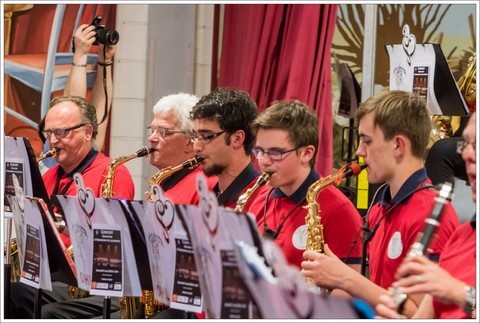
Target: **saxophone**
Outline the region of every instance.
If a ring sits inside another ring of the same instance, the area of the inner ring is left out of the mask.
[[[188,168],[192,169],[198,167],[205,158],[203,157],[196,156],[191,158],[176,166],[169,166],[164,168],[160,170],[151,177],[149,183],[151,187],[156,184],[160,184],[164,179],[175,173],[184,169]],[[145,307],[144,310],[144,314],[145,318],[150,318],[154,314],[163,308],[162,304],[155,304],[154,296],[154,292],[150,290],[143,290],[143,295]],[[153,201],[154,197],[150,190],[149,192],[144,193],[147,195],[147,201]]]
[[[135,158],[146,156],[154,151],[154,148],[143,147],[131,155],[121,156],[113,160],[108,164],[107,169],[107,173],[105,176],[106,180],[104,184],[101,185],[101,197],[106,198],[115,197],[115,192],[113,191],[113,187],[115,176],[115,172],[118,167],[122,164],[127,162]],[[133,297],[120,297],[120,306],[121,318],[135,318],[134,316],[136,312],[139,307],[140,303],[137,298]]]
[[[54,157],[56,156],[58,151],[57,148],[52,148],[46,152],[42,154],[36,159],[37,163],[47,158]]]
[[[205,158],[203,157],[196,156],[191,158],[176,166],[169,166],[164,168],[160,170],[151,177],[149,182],[149,186],[151,187],[156,184],[160,184],[164,179],[173,174],[184,169],[188,168],[192,169],[198,167]],[[146,192],[147,197],[147,201],[153,201],[153,197],[151,192]]]
[[[237,203],[235,209],[236,212],[242,212],[244,208],[246,203],[253,193],[261,186],[265,184],[268,184],[270,180],[270,176],[269,174],[264,172],[259,177],[254,185],[238,198]]]
[[[154,148],[143,147],[133,154],[119,157],[111,161],[107,167],[107,175],[105,176],[106,180],[104,184],[101,185],[101,196],[106,198],[115,196],[115,193],[113,191],[113,185],[115,176],[115,172],[116,168],[122,164],[131,160],[138,157],[142,157],[147,155],[154,151]]]
[[[311,184],[307,192],[306,199],[307,205],[304,207],[308,209],[307,215],[305,219],[307,228],[307,235],[306,250],[312,250],[320,253],[324,253],[324,243],[323,226],[321,223],[321,213],[320,206],[317,201],[317,198],[320,192],[329,185],[333,185],[338,186],[344,178],[355,177],[366,167],[366,165],[348,164],[342,167],[337,173],[337,174],[322,178]]]
[[[20,263],[18,251],[18,247],[17,238],[9,238],[9,245],[5,241],[4,248],[4,256],[8,258],[10,262],[11,266],[11,282],[19,282],[21,274],[20,271]],[[36,162],[38,163],[44,159],[56,156],[57,152],[58,152],[56,148],[52,148],[38,157],[37,156]]]

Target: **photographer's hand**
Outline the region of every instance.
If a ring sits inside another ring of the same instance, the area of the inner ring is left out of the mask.
[[[98,55],[98,61],[102,63],[107,62],[112,62],[116,51],[116,46],[114,45],[107,45],[99,44]],[[104,48],[106,45],[105,54],[105,58],[104,55]]]
[[[83,59],[85,60],[84,62],[78,62],[74,60],[74,62],[78,64],[82,64],[86,63],[86,57],[90,50],[92,45],[95,40],[95,26],[83,24],[76,31],[74,37],[74,43],[75,49],[74,58]]]
[[[86,68],[88,54],[95,39],[95,27],[91,25],[83,24],[76,30],[73,41],[75,49],[72,66],[64,91],[64,95],[73,95],[85,98],[87,89],[86,76],[87,69]]]

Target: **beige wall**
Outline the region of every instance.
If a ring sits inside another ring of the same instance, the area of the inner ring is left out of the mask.
[[[115,58],[114,92],[111,125],[110,154],[112,158],[132,154],[143,146],[148,146],[146,127],[150,124],[153,106],[162,96],[183,91],[201,95],[209,92],[210,88],[211,55],[213,23],[213,5],[194,5],[129,4],[118,5],[116,28],[121,35]],[[144,199],[144,193],[148,188],[148,180],[157,170],[149,164],[148,157],[138,159],[133,159],[126,164],[134,179],[136,191],[135,199]]]

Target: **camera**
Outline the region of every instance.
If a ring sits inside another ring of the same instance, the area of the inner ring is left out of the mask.
[[[93,19],[91,25],[95,26],[95,34],[96,39],[93,45],[97,45],[100,43],[106,45],[115,45],[118,43],[119,39],[119,34],[117,31],[113,30],[109,30],[105,28],[105,25],[101,25],[100,23],[102,19],[102,16],[98,16]]]

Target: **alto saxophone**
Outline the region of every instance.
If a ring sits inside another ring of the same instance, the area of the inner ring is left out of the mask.
[[[115,171],[118,166],[135,158],[142,157],[147,155],[154,151],[154,148],[143,147],[133,154],[119,157],[111,161],[107,167],[107,173],[105,177],[106,179],[105,183],[101,185],[101,196],[106,198],[115,196],[115,193],[113,191],[113,186],[115,175]]]
[[[304,207],[308,209],[307,215],[305,219],[307,228],[307,235],[306,250],[312,250],[320,253],[324,253],[324,243],[323,226],[321,223],[321,213],[320,206],[317,201],[317,197],[322,190],[328,186],[333,184],[337,187],[344,178],[355,177],[366,167],[366,165],[348,164],[342,167],[337,173],[337,174],[322,178],[311,184],[307,192],[306,199],[307,205]]]
[[[17,238],[11,238],[8,245],[5,241],[4,248],[4,256],[8,257],[11,265],[11,282],[19,282],[21,274],[20,269],[20,263],[18,251],[18,247]],[[57,152],[57,148],[52,148],[39,156],[36,160],[37,164],[44,159],[56,156]]]
[[[55,157],[58,151],[57,148],[52,148],[46,152],[42,154],[36,159],[37,163],[43,160],[44,159],[52,157]]]
[[[149,183],[150,187],[156,184],[160,184],[164,179],[177,172],[184,169],[188,168],[192,169],[198,167],[205,158],[203,157],[196,156],[191,158],[176,166],[169,166],[164,168],[160,170],[151,177]],[[148,201],[152,201],[153,197],[150,192],[146,192],[147,198]]]
[[[269,174],[264,172],[259,177],[254,185],[238,198],[237,203],[235,209],[236,212],[242,212],[244,208],[246,203],[253,193],[261,186],[265,184],[268,184],[270,180],[270,176]]]
[[[134,153],[130,155],[125,156],[121,156],[113,160],[108,164],[107,169],[107,173],[105,176],[106,180],[104,184],[101,185],[101,197],[108,198],[116,196],[113,190],[113,186],[115,177],[115,172],[118,167],[122,164],[127,162],[135,158],[142,157],[147,155],[154,151],[154,148],[143,147]],[[129,297],[125,296],[120,298],[120,314],[122,319],[130,318],[134,318],[136,312],[140,305],[139,299],[135,297]]]
[[[196,156],[191,158],[176,166],[169,166],[164,168],[160,170],[151,177],[149,183],[151,187],[156,184],[160,184],[164,179],[175,173],[184,169],[188,168],[192,169],[198,167],[205,158],[203,157]],[[154,295],[153,291],[149,290],[143,290],[143,295],[145,307],[144,310],[144,314],[145,318],[149,318],[161,309],[162,304],[155,305]],[[154,198],[150,190],[144,194],[148,195],[147,196],[147,201],[153,201]]]

